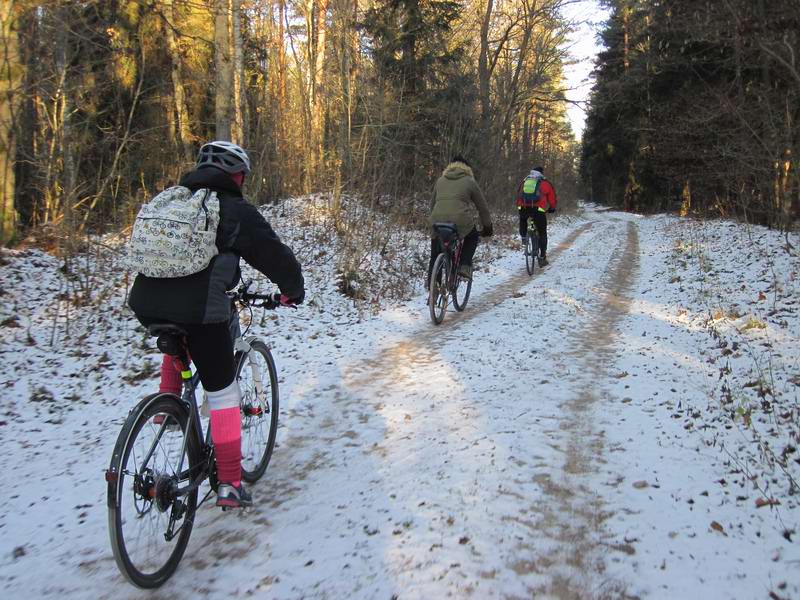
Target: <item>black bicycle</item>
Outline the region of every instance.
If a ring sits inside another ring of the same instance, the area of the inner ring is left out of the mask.
[[[184,389],[181,397],[167,392],[148,395],[129,413],[116,442],[109,468],[106,472],[109,530],[113,553],[120,570],[132,584],[144,588],[160,587],[176,570],[187,546],[198,507],[217,492],[216,460],[209,427],[204,434],[195,394],[200,378],[190,370],[184,330],[173,324],[152,324],[148,331],[156,337],[158,349],[180,361]],[[246,331],[234,341],[236,376],[241,389],[242,449],[242,478],[247,482],[255,482],[264,474],[273,452],[278,424],[279,400],[277,371],[269,347],[256,336],[247,336]],[[278,294],[263,295],[247,292],[249,283],[228,294],[241,306],[251,310],[255,307],[274,309],[280,306]],[[198,504],[199,488],[207,479],[211,487]]]
[[[526,268],[529,275],[533,276],[536,261],[539,255],[539,240],[536,228],[532,218],[528,216],[527,223],[527,233],[525,241],[524,251],[526,263]]]
[[[459,269],[463,245],[463,239],[459,239],[455,223],[434,223],[433,228],[435,234],[438,238],[441,250],[434,263],[431,273],[428,302],[430,316],[435,325],[441,324],[451,297],[455,308],[459,312],[464,310],[468,301],[472,285],[472,278],[461,275]]]

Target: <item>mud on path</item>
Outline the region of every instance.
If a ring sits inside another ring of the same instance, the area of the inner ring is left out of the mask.
[[[604,578],[604,555],[609,551],[631,553],[631,548],[605,541],[602,526],[607,515],[602,498],[584,480],[584,476],[595,472],[597,463],[603,461],[604,444],[602,432],[595,430],[591,410],[608,399],[602,382],[612,375],[608,369],[613,365],[615,354],[613,349],[619,324],[628,313],[630,302],[629,294],[638,274],[639,241],[635,223],[628,221],[624,246],[613,254],[606,268],[606,275],[599,286],[591,317],[574,339],[574,348],[569,352],[577,367],[570,383],[574,395],[562,405],[564,417],[558,426],[568,434],[563,472],[554,476],[544,473],[537,476],[544,488],[547,500],[536,505],[544,530],[558,542],[544,561],[557,566],[552,582],[537,591],[547,592],[559,598],[617,598],[625,596],[625,584]]]

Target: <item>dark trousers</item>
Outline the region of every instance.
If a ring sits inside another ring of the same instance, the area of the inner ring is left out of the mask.
[[[533,219],[537,232],[539,243],[539,252],[541,257],[545,257],[547,249],[547,220],[546,213],[539,211],[537,207],[530,208],[524,207],[519,210],[519,231],[522,238],[527,237],[527,220],[530,216]]]
[[[471,266],[478,243],[479,239],[479,234],[476,228],[474,227],[464,238],[460,264]],[[429,262],[428,273],[426,281],[429,281],[434,263],[439,254],[442,250],[440,241],[438,237],[431,238],[431,253]]]
[[[187,343],[189,354],[199,374],[204,390],[212,392],[221,390],[229,386],[235,380],[235,371],[233,345],[234,340],[240,335],[238,313],[234,308],[229,322],[206,324],[197,324],[175,323],[187,331]],[[145,326],[152,323],[167,321],[138,317]]]

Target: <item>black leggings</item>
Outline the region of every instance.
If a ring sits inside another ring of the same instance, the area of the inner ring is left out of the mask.
[[[209,392],[219,391],[229,386],[235,380],[234,350],[233,342],[240,334],[238,315],[237,310],[232,310],[230,321],[210,324],[197,324],[175,323],[187,332],[187,343],[190,356],[195,365],[204,389]],[[153,323],[166,322],[161,320],[140,317],[139,320],[146,326]]]
[[[233,352],[233,341],[228,323],[215,323],[213,324],[180,324],[187,332],[187,340],[189,352],[199,374],[204,389],[210,392],[222,390],[231,384],[235,377],[235,372]]]
[[[540,256],[545,257],[547,249],[547,220],[546,213],[539,211],[537,207],[531,208],[522,207],[519,211],[519,231],[521,237],[525,238],[527,234],[527,220],[529,216],[533,219],[537,232],[539,243]]]

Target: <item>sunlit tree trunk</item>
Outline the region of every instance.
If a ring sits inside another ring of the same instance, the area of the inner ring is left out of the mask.
[[[17,16],[14,0],[8,0],[0,5],[0,244],[6,245],[14,238],[16,215],[14,199],[15,191],[15,143],[14,127],[16,107],[19,100],[19,86],[22,69],[19,58],[18,44],[15,21]]]
[[[232,140],[232,108],[231,99],[233,92],[233,62],[232,57],[229,30],[230,0],[216,0],[215,11],[214,43],[215,51],[216,87],[215,100],[216,138],[220,140]]]
[[[490,82],[491,72],[489,64],[489,32],[493,8],[493,0],[487,0],[486,10],[481,23],[480,38],[480,50],[478,68],[479,89],[481,108],[481,116],[482,130],[487,133],[490,120],[491,103],[490,100]]]
[[[48,212],[45,222],[61,222],[61,238],[68,243],[72,240],[76,225],[72,208],[77,180],[77,169],[74,151],[73,98],[71,66],[72,53],[69,34],[70,29],[68,25],[72,20],[72,13],[69,6],[61,6],[52,15],[54,28],[56,32],[55,49],[55,62],[58,81],[54,103],[55,125],[53,135],[55,156],[60,158],[60,173],[56,165],[49,191]],[[70,247],[62,248],[69,255]]]
[[[164,0],[164,15],[167,21],[165,28],[165,35],[170,59],[174,109],[176,124],[176,141],[185,159],[190,161],[192,157],[191,142],[193,138],[190,126],[190,119],[186,106],[186,95],[181,72],[181,56],[175,33],[177,21],[177,16],[173,0]]]
[[[233,59],[232,69],[233,73],[233,125],[232,138],[234,142],[247,146],[246,138],[243,99],[243,74],[244,64],[241,27],[241,0],[231,0],[230,27],[231,42]]]
[[[327,18],[328,0],[317,0],[316,14],[314,63],[313,64],[313,92],[312,127],[314,138],[314,164],[321,165],[323,157],[324,117],[325,107],[324,103],[325,95],[324,85],[327,30]]]

